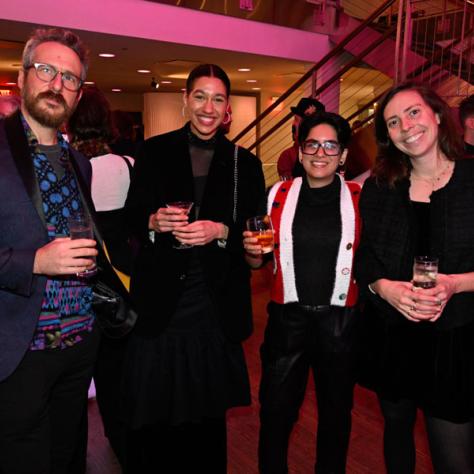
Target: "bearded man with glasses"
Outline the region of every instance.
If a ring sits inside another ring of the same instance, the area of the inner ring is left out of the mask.
[[[81,97],[81,87],[87,71],[87,56],[85,47],[77,36],[69,31],[52,29],[36,31],[26,44],[23,54],[23,67],[17,79],[22,98],[21,109],[0,122],[0,472],[7,474],[85,473],[87,430],[87,391],[97,350],[98,336],[91,304],[92,289],[89,282],[75,275],[90,268],[97,253],[95,239],[69,239],[68,217],[81,210],[86,212],[85,200],[90,199],[89,189],[81,189],[77,173],[81,174],[86,186],[91,184],[91,168],[88,160],[70,148],[59,131],[60,126],[67,121]]]

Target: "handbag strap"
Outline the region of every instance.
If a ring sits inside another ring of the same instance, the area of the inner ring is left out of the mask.
[[[234,224],[236,223],[237,215],[237,211],[238,189],[238,145],[235,145],[234,152],[234,182],[233,203],[233,220]]]

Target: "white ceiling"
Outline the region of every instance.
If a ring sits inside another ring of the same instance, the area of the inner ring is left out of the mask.
[[[212,62],[220,65],[229,74],[232,84],[232,89],[241,93],[259,93],[252,87],[258,87],[270,95],[278,95],[286,90],[310,68],[312,64],[300,61],[193,46],[84,31],[76,31],[90,49],[90,65],[88,80],[94,81],[104,92],[108,92],[113,88],[120,88],[125,93],[141,93],[151,91],[150,83],[153,76],[157,81],[171,80],[172,84],[160,84],[160,91],[179,91],[184,85],[187,74],[196,64]],[[7,82],[15,81],[21,61],[21,54],[25,41],[35,26],[28,23],[0,20],[0,87]],[[98,57],[99,52],[110,52],[116,54],[116,58],[106,59]],[[139,74],[136,69],[151,69],[151,74]],[[237,72],[240,67],[250,67],[252,72]],[[257,83],[247,83],[246,79],[255,79]]]

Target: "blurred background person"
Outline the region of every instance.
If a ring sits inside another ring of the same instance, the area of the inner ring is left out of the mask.
[[[127,287],[129,282],[126,276],[130,274],[131,266],[131,251],[128,238],[128,233],[125,223],[124,206],[130,183],[130,179],[134,162],[133,158],[116,154],[111,151],[109,144],[114,137],[109,103],[101,91],[95,87],[85,87],[82,96],[74,114],[69,119],[68,130],[71,145],[89,159],[92,166],[92,181],[91,192],[96,211],[97,220],[113,265],[123,273],[122,278]],[[120,462],[124,464],[124,451],[123,446],[125,433],[120,417],[119,407],[123,360],[125,349],[125,340],[108,339],[104,336],[101,341],[94,373],[97,400],[104,426],[105,433]]]
[[[288,182],[278,182],[268,195],[267,211],[272,217],[275,234],[274,256],[276,268],[273,280],[271,298],[268,308],[269,317],[261,350],[262,374],[259,397],[260,405],[259,472],[263,474],[288,473],[287,459],[289,438],[304,398],[309,370],[313,372],[318,409],[318,424],[315,473],[344,474],[351,429],[351,414],[357,366],[360,318],[356,310],[358,291],[353,278],[353,256],[358,244],[360,228],[358,209],[360,185],[346,182],[336,171],[344,165],[351,133],[349,123],[337,114],[322,112],[304,118],[299,127],[300,159],[305,175]],[[248,263],[257,269],[263,262],[262,248],[250,231],[243,234]]]
[[[113,264],[118,270],[130,275],[131,259],[130,249],[124,215],[124,206],[129,186],[134,159],[129,156],[113,153],[109,144],[114,138],[114,131],[112,127],[111,114],[109,103],[101,91],[95,87],[88,87],[83,89],[83,95],[74,114],[70,118],[68,129],[72,146],[89,158],[93,170],[92,181],[92,197],[97,213],[98,220]]]
[[[114,140],[110,143],[110,147],[115,154],[124,155],[135,158],[137,153],[137,150],[142,141],[137,136],[137,131],[133,116],[128,112],[120,110],[114,110],[112,113],[112,122],[115,132]]]
[[[130,446],[135,456],[128,467],[132,472],[168,472],[181,473],[198,472],[227,473],[226,412],[228,408],[250,404],[249,380],[241,341],[249,336],[252,330],[250,271],[245,261],[241,237],[246,219],[256,214],[258,205],[264,196],[264,181],[261,163],[254,155],[228,141],[221,127],[228,113],[230,82],[226,73],[216,65],[206,64],[193,69],[187,79],[183,108],[190,120],[182,129],[147,139],[141,148],[127,201],[127,211],[133,230],[140,242],[140,249],[132,271],[131,294],[139,313],[137,325],[131,336],[126,359],[126,414],[135,444]],[[193,202],[189,215],[171,203],[178,201]],[[176,248],[178,243],[186,244],[188,248]]]
[[[474,161],[460,159],[465,154],[448,105],[433,91],[415,83],[405,83],[393,88],[380,102],[375,119],[378,154],[372,177],[367,179],[361,194],[362,235],[356,263],[356,278],[367,299],[364,310],[368,337],[365,345],[372,353],[367,381],[378,395],[384,419],[384,454],[388,473],[410,474],[415,472],[416,454],[413,433],[418,407],[424,413],[433,466],[436,473],[474,473],[474,248]],[[416,255],[439,258],[439,271],[433,288],[425,289],[413,285],[413,263]]]
[[[278,159],[277,166],[279,176],[283,180],[291,179],[293,177],[304,175],[298,156],[299,147],[298,140],[298,129],[301,122],[305,117],[325,110],[325,106],[320,102],[313,98],[309,97],[300,99],[300,100],[296,106],[291,107],[294,117],[292,125],[292,136],[294,142],[292,146],[283,151]]]
[[[20,108],[21,104],[21,97],[14,95],[7,96],[0,96],[0,119],[7,117]]]

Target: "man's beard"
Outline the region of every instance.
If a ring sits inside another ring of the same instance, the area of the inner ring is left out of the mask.
[[[67,104],[63,96],[52,91],[46,91],[34,96],[28,93],[29,92],[25,89],[22,97],[24,106],[28,113],[42,126],[49,128],[59,129],[61,125],[68,120],[73,111]],[[42,99],[50,99],[55,100],[58,104],[62,106],[62,110],[58,109],[51,109],[46,105],[41,103]]]

